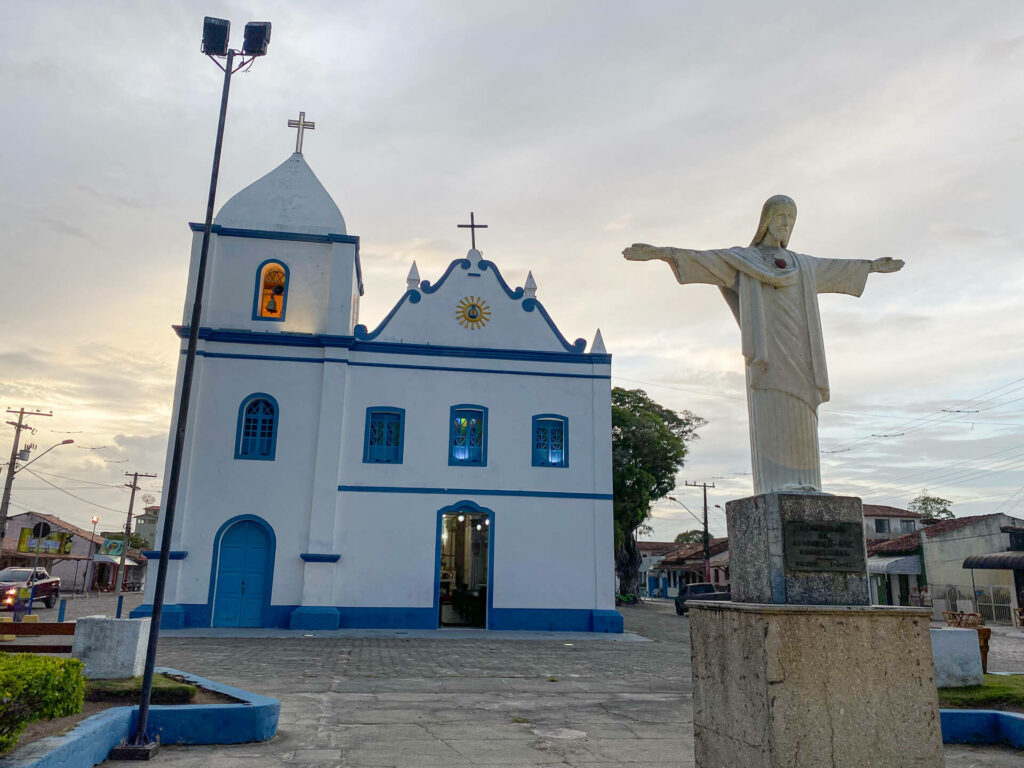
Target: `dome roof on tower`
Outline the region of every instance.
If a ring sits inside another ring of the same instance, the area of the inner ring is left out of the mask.
[[[279,166],[237,193],[224,204],[213,222],[224,227],[233,228],[317,234],[347,234],[345,222],[340,210],[300,153],[296,152]]]

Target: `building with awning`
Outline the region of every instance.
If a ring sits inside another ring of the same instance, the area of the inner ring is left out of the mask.
[[[940,618],[943,610],[979,613],[986,622],[1010,624],[1024,585],[1024,521],[1004,514],[991,514],[940,521],[894,539],[867,541],[869,575],[873,603],[896,605],[932,605],[934,618]]]
[[[913,555],[882,557],[873,557],[868,560],[868,574],[899,574],[920,576],[922,572],[920,555]]]

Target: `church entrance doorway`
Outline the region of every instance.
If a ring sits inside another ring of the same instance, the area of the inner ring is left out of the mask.
[[[486,511],[465,507],[442,512],[440,524],[439,573],[439,627],[486,627],[489,590],[492,586],[489,582],[491,517]]]
[[[272,548],[268,534],[264,527],[251,520],[245,520],[232,524],[221,536],[219,548],[212,627],[262,627],[264,609],[269,601]]]

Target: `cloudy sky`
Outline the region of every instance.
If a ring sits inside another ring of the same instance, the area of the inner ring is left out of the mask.
[[[516,285],[533,269],[541,299],[568,338],[591,337],[599,326],[614,357],[614,384],[646,389],[659,403],[708,418],[678,481],[713,481],[712,505],[752,492],[738,329],[719,293],[709,286],[678,286],[664,263],[628,264],[618,254],[631,242],[706,248],[749,243],[762,202],[776,192],[795,197],[800,212],[790,247],[821,257],[906,259],[902,273],[872,276],[863,297],[822,296],[821,306],[834,400],[820,408],[824,488],[902,507],[924,490],[951,500],[958,515],[1004,511],[1024,516],[1024,241],[1022,237],[1024,5],[1019,2],[792,3],[784,2],[233,2],[7,3],[0,35],[0,100],[4,174],[0,175],[0,231],[8,284],[0,317],[0,393],[3,406],[52,408],[53,417],[32,419],[39,450],[69,437],[76,442],[45,457],[15,481],[12,513],[34,508],[84,525],[96,513],[104,530],[124,523],[126,471],[163,472],[177,342],[169,327],[180,318],[191,237],[186,224],[203,218],[222,78],[198,49],[204,14],[232,19],[236,43],[247,20],[273,21],[270,54],[233,80],[218,202],[285,160],[295,141],[285,122],[303,110],[316,124],[304,154],[360,238],[367,291],[360,316],[371,328],[399,297],[412,259],[430,280],[469,247],[461,224],[472,209],[488,226],[479,246]],[[686,512],[668,502],[655,508],[652,538],[667,538],[695,525]],[[698,512],[699,493],[681,488],[678,499]],[[724,534],[724,517],[713,509],[712,532]],[[143,484],[159,499],[160,479]]]

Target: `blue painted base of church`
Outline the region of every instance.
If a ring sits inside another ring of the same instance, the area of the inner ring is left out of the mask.
[[[340,620],[340,610],[333,607],[309,606],[300,606],[293,611],[289,618],[289,628],[295,630],[334,630],[339,628]]]
[[[373,629],[438,629],[437,608],[292,606],[268,606],[264,613],[262,627],[300,630]],[[623,618],[616,610],[562,609],[492,608],[488,617],[488,629],[510,631],[559,631],[617,633],[623,632]],[[211,627],[211,607],[206,604],[167,604],[163,609],[161,628]],[[131,618],[152,616],[152,606],[144,603],[130,613]]]

